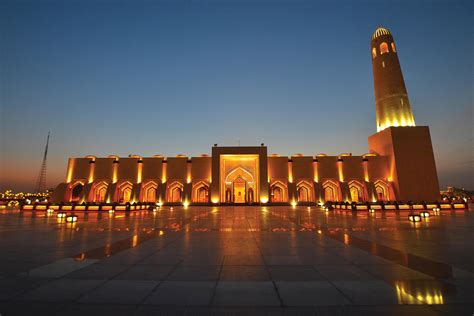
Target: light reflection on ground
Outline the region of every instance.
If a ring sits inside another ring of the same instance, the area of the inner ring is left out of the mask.
[[[360,306],[410,304],[416,305],[461,304],[470,306],[474,302],[470,285],[474,275],[472,247],[474,219],[471,212],[463,210],[444,210],[418,223],[408,222],[408,211],[358,212],[339,210],[327,212],[315,207],[192,207],[163,207],[159,211],[105,212],[76,213],[79,221],[69,224],[55,213],[8,210],[0,211],[0,235],[4,238],[0,249],[6,258],[1,274],[5,280],[20,277],[25,271],[30,278],[38,271],[48,270],[51,264],[70,258],[74,261],[102,269],[122,267],[127,271],[145,267],[158,270],[171,269],[169,273],[154,280],[141,277],[132,278],[129,282],[157,281],[156,285],[135,307],[147,302],[146,298],[162,287],[185,285],[176,281],[189,283],[182,291],[191,291],[186,287],[191,283],[198,288],[205,285],[212,288],[205,306],[233,306],[232,290],[226,292],[228,287],[239,286],[251,291],[251,286],[271,286],[262,291],[264,297],[272,297],[263,306],[300,306],[349,305]],[[83,271],[83,280],[94,279],[98,272],[85,267],[57,277],[66,280]],[[8,298],[9,303],[28,295],[28,287]],[[250,297],[240,305],[247,306],[261,305],[256,297]],[[121,278],[121,273],[106,277],[104,286]],[[74,304],[81,304],[82,293]],[[365,297],[374,291],[378,293],[373,297]],[[193,306],[196,302],[182,303]],[[321,293],[317,289],[328,287]],[[291,293],[301,293],[297,298]],[[326,295],[328,300],[318,300]],[[167,303],[160,298],[156,302]],[[313,297],[318,291],[318,298]]]

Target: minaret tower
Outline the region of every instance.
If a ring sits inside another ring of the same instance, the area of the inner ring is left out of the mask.
[[[399,61],[395,44],[391,33],[385,28],[380,27],[373,33],[371,44],[371,49],[376,107],[376,112],[377,132],[381,131],[388,127],[407,126],[415,126],[415,123]]]

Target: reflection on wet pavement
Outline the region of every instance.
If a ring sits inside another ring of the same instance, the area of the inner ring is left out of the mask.
[[[141,211],[106,213],[77,213],[78,222],[70,223],[56,217],[54,213],[8,210],[0,211],[0,249],[7,259],[0,263],[0,286],[8,280],[29,277],[28,272],[45,271],[55,278],[74,287],[74,282],[96,278],[93,273],[103,273],[105,279],[94,289],[78,290],[78,294],[71,304],[85,303],[87,297],[94,297],[94,303],[122,303],[121,295],[126,295],[127,289],[159,278],[158,283],[143,285],[143,296],[134,303],[138,309],[149,304],[175,304],[180,301],[170,293],[187,293],[188,298],[182,305],[227,306],[263,306],[270,302],[283,308],[290,307],[335,305],[392,306],[396,304],[431,305],[430,312],[437,312],[436,306],[443,304],[465,306],[467,311],[474,303],[471,282],[474,276],[472,243],[474,219],[469,211],[443,211],[419,223],[408,222],[408,213],[391,211],[374,213],[342,211],[327,212],[315,207],[204,207],[163,207],[157,212]],[[6,302],[14,302],[46,295],[33,292],[26,284],[24,289],[5,294]],[[47,281],[37,291],[50,291],[54,281]],[[73,263],[67,260],[87,263],[87,267]],[[105,273],[108,269],[117,273]]]

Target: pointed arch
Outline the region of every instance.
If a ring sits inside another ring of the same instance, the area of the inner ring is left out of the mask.
[[[193,188],[192,201],[196,203],[208,203],[209,201],[209,184],[204,181],[200,181],[193,185]]]
[[[228,173],[225,179],[225,182],[232,182],[236,180],[236,179],[240,177],[246,181],[247,182],[254,182],[254,178],[252,174],[244,168],[239,166],[239,167],[234,168],[233,170]]]
[[[339,192],[340,190],[339,186],[337,182],[333,180],[326,180],[323,184],[323,190],[324,200],[327,202],[333,202],[340,201],[340,196]]]
[[[106,199],[106,195],[108,187],[108,183],[104,181],[100,181],[100,182],[95,183],[92,190],[91,189],[92,194],[89,199],[93,202],[103,203]]]
[[[117,188],[115,196],[115,202],[123,203],[123,204],[131,202],[132,196],[133,184],[129,181],[123,181]]]
[[[386,53],[390,53],[389,52],[388,44],[386,42],[382,42],[380,45],[380,53],[381,55]]]
[[[365,185],[364,185],[360,182],[356,180],[350,180],[348,184],[350,193],[351,201],[352,202],[361,202],[366,201],[366,192]]]
[[[153,203],[157,201],[157,196],[158,184],[154,181],[149,181],[142,185],[142,201],[145,202],[153,202]]]
[[[184,186],[181,182],[177,181],[175,181],[169,184],[167,188],[167,202],[172,203],[179,203],[183,201],[183,194]]]
[[[77,180],[76,182],[70,183],[68,187],[67,196],[66,200],[70,202],[79,202],[84,188],[85,182],[80,180]]]
[[[279,181],[276,181],[271,184],[270,189],[271,202],[277,202],[275,203],[282,202],[287,202],[288,200],[288,191],[287,187],[283,182]]]
[[[387,184],[384,180],[378,179],[380,180],[376,180],[374,184],[375,189],[376,199],[378,201],[388,201],[390,200],[389,187],[388,182]]]
[[[311,183],[305,180],[300,180],[296,185],[297,197],[297,201],[300,202],[309,202],[313,201],[313,187]]]

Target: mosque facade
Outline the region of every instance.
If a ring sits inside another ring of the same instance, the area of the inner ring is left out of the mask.
[[[429,128],[425,126],[416,126],[401,69],[394,40],[390,32],[384,28],[378,28],[372,36],[371,49],[376,109],[376,120],[377,132],[368,138],[368,153],[357,156],[347,153],[334,156],[323,154],[309,155],[297,154],[292,156],[268,155],[266,146],[243,146],[231,147],[213,146],[211,155],[165,157],[158,155],[151,157],[132,155],[125,157],[112,156],[104,157],[89,156],[69,159],[65,182],[59,184],[53,194],[53,201],[59,203],[112,203],[123,204],[141,202],[176,205],[193,205],[221,204],[244,205],[248,204],[303,205],[330,202],[343,202],[436,201],[439,197],[439,186]]]

